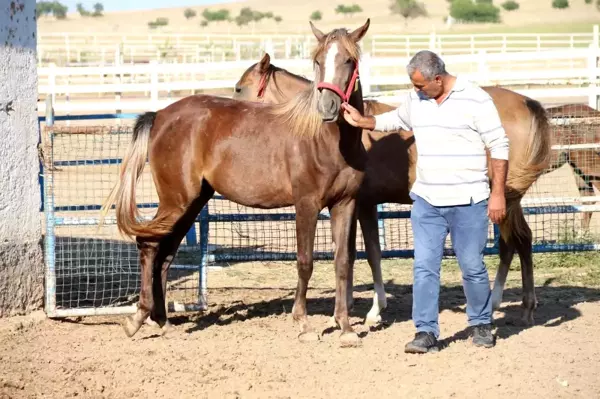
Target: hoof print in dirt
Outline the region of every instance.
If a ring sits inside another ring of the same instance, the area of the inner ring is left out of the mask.
[[[320,337],[318,333],[310,331],[308,332],[303,332],[298,335],[298,338],[300,342],[316,342],[320,341]]]

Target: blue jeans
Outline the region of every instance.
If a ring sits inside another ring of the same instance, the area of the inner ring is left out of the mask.
[[[417,331],[433,332],[439,338],[439,326],[438,322],[439,306],[440,271],[444,245],[446,237],[450,232],[452,245],[462,272],[463,286],[467,304],[466,309],[469,326],[492,323],[492,312],[491,293],[487,269],[483,261],[483,254],[487,241],[489,220],[487,214],[488,200],[459,206],[435,207],[417,195],[410,194],[414,201],[411,213],[411,220],[414,239],[414,276],[412,318]]]

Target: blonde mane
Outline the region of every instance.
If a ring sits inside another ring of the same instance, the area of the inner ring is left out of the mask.
[[[322,131],[323,124],[321,115],[318,110],[318,102],[317,89],[313,79],[308,88],[300,92],[290,100],[270,106],[270,113],[288,126],[294,135],[301,137],[309,137],[311,138],[319,136]],[[348,35],[348,31],[344,29],[336,29],[328,34],[317,46],[312,53],[312,61],[314,66],[317,56],[326,49],[331,42],[337,40],[339,45],[346,50],[352,59],[356,61],[360,58],[361,53],[360,48],[357,44],[352,41]],[[315,68],[314,75],[315,77],[317,72]]]

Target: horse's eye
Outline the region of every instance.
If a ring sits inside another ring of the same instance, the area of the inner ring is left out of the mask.
[[[352,61],[352,59],[347,59],[345,63],[348,64],[350,64]]]

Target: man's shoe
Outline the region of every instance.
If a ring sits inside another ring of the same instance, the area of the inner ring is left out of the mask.
[[[494,347],[495,343],[495,338],[492,333],[492,324],[483,324],[481,325],[477,325],[473,327],[473,337],[472,341],[475,346],[478,346],[488,348]]]
[[[433,333],[427,332],[419,332],[415,334],[415,338],[410,342],[406,344],[405,349],[405,353],[420,353],[437,352],[439,351],[438,342],[436,338]]]

